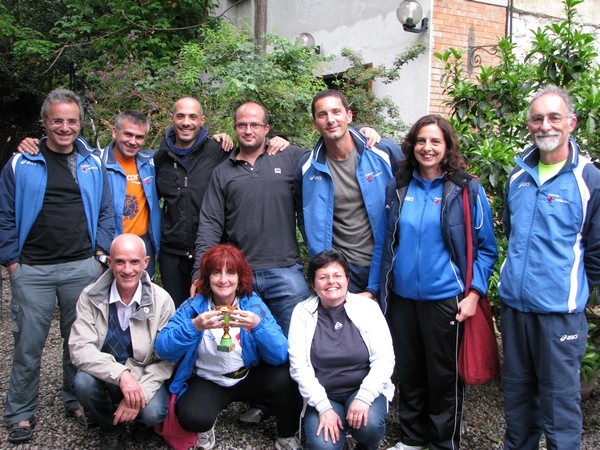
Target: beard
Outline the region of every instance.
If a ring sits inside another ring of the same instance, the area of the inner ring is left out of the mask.
[[[560,141],[560,137],[561,137],[559,133],[537,133],[535,136],[535,143],[540,151],[545,152],[550,152],[556,150],[558,146]]]

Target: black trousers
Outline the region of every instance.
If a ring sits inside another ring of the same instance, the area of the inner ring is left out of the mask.
[[[175,255],[160,251],[158,259],[160,268],[160,273],[163,286],[165,290],[169,293],[173,300],[176,307],[179,307],[184,301],[190,297],[191,277],[194,261],[186,256]]]
[[[462,328],[455,319],[458,309],[459,297],[437,301],[419,301],[403,298],[392,294],[386,315],[394,343],[399,394],[399,416],[401,441],[408,445],[427,447],[431,450],[460,448],[460,434],[464,393],[464,384],[458,373],[457,364]]]
[[[223,387],[202,378],[195,376],[188,380],[188,388],[176,403],[176,413],[182,427],[187,431],[202,432],[210,430],[213,426],[219,413],[234,401],[267,403],[271,408],[277,420],[278,437],[291,437],[298,431],[301,406],[301,402],[297,384],[290,378],[288,365],[274,366],[263,363],[251,369],[247,377],[232,387]]]

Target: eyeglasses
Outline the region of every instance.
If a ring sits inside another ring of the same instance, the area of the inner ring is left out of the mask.
[[[239,123],[235,123],[235,128],[241,131],[245,131],[249,126],[252,130],[257,130],[260,128],[265,126],[265,124],[257,123],[247,123],[237,122]]]
[[[69,126],[76,126],[80,123],[78,119],[49,119],[50,122],[54,125],[58,126],[62,126],[65,122]]]
[[[321,282],[326,282],[332,279],[337,282],[341,281],[346,278],[346,274],[336,273],[332,275],[323,275],[316,277],[316,281]]]
[[[530,117],[529,122],[530,123],[535,126],[541,126],[546,119],[550,124],[555,125],[560,124],[563,119],[567,119],[573,116],[564,116],[558,113],[554,113],[547,116],[538,115],[534,115]]]

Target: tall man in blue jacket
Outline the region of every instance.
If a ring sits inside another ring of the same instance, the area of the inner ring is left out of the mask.
[[[114,204],[116,234],[130,233],[140,236],[144,241],[150,261],[146,270],[152,278],[154,274],[155,259],[160,247],[161,216],[156,187],[154,162],[152,158],[155,151],[142,150],[150,125],[149,120],[141,111],[127,110],[117,115],[112,133],[113,140],[100,154],[107,172]],[[35,156],[38,152],[39,139],[25,138],[19,145],[18,150]]]
[[[154,276],[155,258],[160,249],[161,215],[156,186],[155,167],[152,157],[155,152],[142,150],[150,125],[149,120],[142,112],[134,110],[127,110],[117,115],[112,135],[114,140],[103,150],[102,157],[109,178],[114,204],[116,234],[129,233],[139,236],[144,241],[149,262],[146,270],[151,278]]]
[[[61,335],[63,339],[63,401],[67,414],[81,420],[82,412],[73,392],[72,381],[76,371],[70,360],[67,344],[72,323],[75,317],[75,306],[81,290],[100,275],[101,267],[97,260],[101,260],[108,250],[114,234],[113,206],[107,177],[100,160],[80,134],[84,113],[80,98],[71,91],[55,90],[48,95],[41,109],[41,118],[48,135],[40,141],[40,153],[36,155],[19,154],[14,156],[4,168],[0,180],[0,263],[7,267],[11,279],[14,350],[12,371],[8,389],[4,418],[8,427],[8,441],[15,443],[30,441],[35,424],[41,356],[58,298]]]
[[[600,284],[600,174],[591,161],[581,155],[574,139],[570,137],[577,121],[571,100],[566,92],[553,86],[548,86],[540,91],[531,102],[527,118],[528,128],[534,144],[516,160],[517,166],[510,175],[506,185],[504,224],[509,239],[507,256],[501,272],[499,290],[502,299],[501,325],[504,353],[504,404],[507,427],[505,437],[505,449],[538,449],[541,432],[545,433],[548,449],[579,449],[581,443],[582,421],[579,372],[587,338],[587,326],[584,310],[591,287]]]
[[[307,154],[300,160],[295,177],[295,193],[298,222],[311,258],[322,251],[333,249],[340,251],[349,261],[351,270],[349,290],[355,293],[364,291],[367,286],[374,244],[374,231],[379,229],[385,205],[385,190],[387,183],[399,168],[398,160],[404,159],[400,146],[387,139],[383,139],[375,146],[368,146],[366,137],[349,126],[352,121],[352,112],[344,95],[334,90],[324,90],[315,96],[311,105],[314,127],[322,134],[313,151]]]

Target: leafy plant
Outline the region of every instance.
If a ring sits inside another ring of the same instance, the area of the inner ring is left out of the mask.
[[[385,85],[399,80],[401,68],[427,51],[427,46],[424,42],[418,41],[401,54],[397,56],[389,68],[384,65],[371,66],[367,65],[359,53],[349,48],[343,48],[341,55],[350,61],[351,65],[343,75],[334,82],[338,89],[346,95],[354,115],[354,122],[373,126],[384,136],[400,139],[402,133],[409,127],[400,120],[398,107],[390,97],[381,98],[376,96],[369,87],[374,80],[381,80]]]
[[[600,372],[600,350],[593,339],[587,339],[586,343],[586,347],[580,370],[580,376],[583,381],[587,382],[597,377]],[[588,336],[594,336],[597,331],[597,325],[592,322],[588,322]]]
[[[326,87],[321,78],[315,76],[325,58],[289,40],[270,34],[263,37],[268,46],[268,52],[259,52],[255,41],[249,30],[237,28],[225,21],[214,26],[203,28],[201,42],[188,43],[182,49],[179,70],[180,79],[201,98],[207,114],[207,122],[215,129],[231,131],[233,110],[245,101],[257,101],[269,110],[272,134],[282,134],[300,146],[310,146],[316,139],[307,109],[315,93]]]
[[[480,65],[476,76],[472,80],[466,72],[464,60],[465,50],[451,48],[442,53],[435,54],[444,64],[444,82],[450,110],[450,120],[460,138],[462,150],[473,173],[477,174],[489,197],[495,219],[496,235],[499,239],[500,262],[504,260],[506,249],[501,219],[504,206],[504,185],[512,167],[514,156],[529,145],[528,132],[526,126],[526,111],[531,94],[541,86],[551,83],[566,88],[574,99],[579,122],[574,136],[582,149],[598,162],[600,142],[596,126],[600,112],[600,69],[597,59],[598,55],[593,46],[594,36],[584,32],[575,20],[576,7],[584,0],[564,0],[565,20],[560,23],[551,23],[532,31],[531,49],[521,61],[515,54],[515,45],[505,38],[499,39],[494,49],[498,58],[498,64],[491,66]],[[490,286],[489,295],[495,304],[499,303],[496,283]]]

